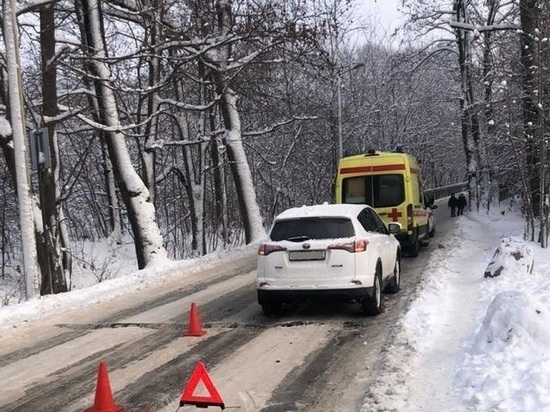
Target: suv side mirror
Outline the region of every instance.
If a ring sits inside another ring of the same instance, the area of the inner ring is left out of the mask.
[[[388,230],[390,234],[394,234],[394,235],[400,232],[401,228],[401,224],[396,222],[392,222],[388,224]]]

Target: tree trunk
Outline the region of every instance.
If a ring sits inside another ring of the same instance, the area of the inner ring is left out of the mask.
[[[492,31],[489,30],[483,33],[483,74],[482,81],[484,85],[484,112],[487,125],[487,133],[484,146],[486,171],[484,186],[487,196],[487,210],[490,210],[492,202],[499,199],[493,199],[494,193],[493,187],[495,183],[494,180],[495,172],[494,168],[495,164],[493,160],[493,148],[487,145],[488,141],[495,142],[497,135],[497,130],[494,117],[493,102],[494,67],[493,56],[493,42]],[[498,9],[499,3],[495,0],[487,0],[488,13],[486,26],[490,26],[494,24]]]
[[[94,80],[99,109],[104,123],[108,128],[106,132],[106,140],[108,151],[113,167],[118,186],[127,210],[134,237],[138,266],[141,269],[157,258],[166,258],[166,252],[163,245],[163,240],[156,221],[154,205],[150,202],[149,192],[133,166],[123,134],[117,130],[121,128],[110,70],[106,62],[107,57],[104,34],[102,28],[101,2],[94,0],[81,0],[83,21],[86,34],[86,43],[89,47],[88,56],[95,80]]]
[[[140,156],[142,164],[142,177],[145,184],[149,191],[151,204],[155,204],[156,192],[156,173],[155,168],[156,156],[155,149],[151,147],[151,142],[156,141],[158,126],[158,117],[152,115],[158,111],[159,103],[159,98],[157,88],[160,81],[161,61],[157,50],[157,46],[160,40],[163,0],[152,0],[144,2],[149,11],[144,14],[148,17],[145,28],[148,32],[148,40],[149,44],[145,45],[151,50],[151,55],[148,62],[148,87],[151,91],[147,98],[147,114],[149,119],[145,127],[145,134],[143,147],[140,151]]]
[[[38,244],[43,250],[37,251],[40,257],[42,279],[40,295],[61,293],[68,290],[66,275],[71,273],[71,257],[68,246],[68,239],[62,239],[63,234],[68,233],[61,227],[66,224],[61,218],[61,204],[59,200],[60,193],[59,188],[59,151],[57,141],[56,123],[51,122],[47,124],[50,165],[38,164],[40,205],[43,223],[42,232],[36,235],[43,237]],[[43,98],[42,113],[44,118],[52,118],[58,115],[57,102],[57,71],[55,63],[55,24],[53,4],[47,4],[40,9],[40,36],[42,64],[42,92]]]
[[[220,108],[225,128],[224,142],[227,148],[227,154],[236,189],[240,213],[244,228],[246,243],[250,243],[264,238],[266,234],[256,196],[251,172],[242,141],[240,114],[237,105],[237,96],[230,86],[226,69],[232,55],[231,45],[226,45],[208,58],[213,62],[217,68],[212,70],[214,83],[217,91],[220,96]],[[215,5],[217,14],[217,26],[218,34],[223,37],[231,31],[233,22],[232,7],[232,0],[217,0]]]
[[[188,181],[193,235],[192,246],[193,250],[201,256],[206,254],[206,243],[204,217],[204,172],[203,168],[205,157],[205,144],[201,142],[196,146],[197,150],[196,157],[193,156],[193,147],[184,147],[184,165],[186,174]]]
[[[32,198],[30,186],[30,177],[28,171],[28,164],[25,128],[25,121],[21,81],[21,64],[19,56],[19,40],[14,0],[5,0],[3,4],[3,14],[4,36],[8,82],[10,86],[9,95],[10,114],[13,137],[13,149],[20,224],[22,244],[22,254],[25,296],[27,300],[35,297],[39,287],[40,272],[37,260],[37,255]]]
[[[536,77],[536,73],[539,69],[540,71],[535,41],[538,36],[537,29],[538,0],[520,0],[521,42],[521,62],[523,70],[522,77],[522,89],[523,129],[525,141],[525,149],[527,164],[527,169],[531,202],[534,218],[540,217],[540,208],[541,196],[540,187],[541,183],[540,178],[541,159],[540,146],[537,141],[539,133],[539,120],[541,115],[538,108],[534,97],[537,86]],[[542,89],[538,92],[542,93]]]
[[[232,173],[235,183],[239,207],[244,226],[246,243],[254,242],[262,239],[266,235],[257,201],[251,172],[248,163],[242,142],[241,127],[239,112],[237,108],[237,97],[231,88],[225,86],[225,92],[220,102],[222,115],[224,120],[226,131],[225,141],[228,151],[227,153]]]
[[[470,65],[471,65],[470,40],[468,31],[456,27],[455,31],[457,39],[460,73],[461,96],[460,101],[462,132],[462,137],[467,165],[467,176],[469,191],[469,205],[476,204],[479,210],[479,201],[480,197],[479,188],[479,147],[480,133],[479,122],[475,107],[475,98],[473,90]],[[466,8],[467,6],[463,0],[455,0],[454,7],[457,22],[466,23]]]
[[[201,167],[204,163],[204,151],[201,144],[198,144],[198,157],[194,158],[192,152],[194,147],[183,145],[182,150],[186,192],[188,196],[191,221],[192,239],[191,247],[194,252],[198,252],[201,256],[205,254],[204,244],[204,172]],[[191,142],[188,132],[187,118],[184,112],[176,114],[182,142]],[[178,92],[182,93],[181,88]]]
[[[122,240],[122,220],[120,210],[119,199],[116,184],[114,170],[108,154],[107,142],[107,134],[102,130],[96,130],[98,135],[101,147],[102,161],[102,168],[106,191],[108,205],[107,209],[108,215],[109,226],[102,234],[113,242],[119,244]],[[80,4],[77,2],[75,8],[84,50],[88,50],[86,31],[84,24],[83,10]],[[86,95],[93,119],[96,123],[103,124],[102,115],[101,115],[97,99],[89,94]],[[93,69],[90,62],[86,61],[83,64],[85,71],[88,75],[83,77],[83,82],[87,88],[91,90],[94,86],[91,80]]]
[[[224,185],[225,179],[225,169],[219,153],[222,144],[218,136],[214,136],[210,143],[211,153],[213,168],[214,191],[215,201],[215,214],[217,227],[221,227],[222,237],[224,242],[224,246],[227,246],[229,242],[229,229],[227,207],[227,197],[226,186]],[[210,130],[212,131],[216,130],[216,125],[214,109],[211,109],[209,113],[210,125]]]
[[[106,234],[112,241],[118,244],[122,243],[122,220],[120,210],[119,201],[114,171],[112,163],[109,157],[108,150],[106,142],[107,138],[105,134],[101,131],[99,131],[100,137],[103,165],[103,173],[106,187],[108,206],[110,229],[110,233]]]

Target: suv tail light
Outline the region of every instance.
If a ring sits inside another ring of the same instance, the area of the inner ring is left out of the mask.
[[[335,243],[329,246],[328,249],[332,249],[343,250],[353,253],[363,252],[366,251],[369,242],[365,239],[358,239],[354,241],[343,242],[339,243]]]
[[[285,251],[288,249],[287,248],[277,245],[262,243],[261,243],[258,249],[258,255],[262,256],[266,256],[270,254],[271,253],[279,251]]]
[[[407,207],[407,230],[409,231],[413,230],[413,213],[414,213],[412,204],[409,204]]]

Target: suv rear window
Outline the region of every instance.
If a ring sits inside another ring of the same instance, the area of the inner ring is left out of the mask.
[[[271,240],[276,241],[286,240],[293,241],[302,241],[312,239],[327,239],[353,237],[355,233],[351,220],[344,218],[303,218],[299,219],[282,220],[275,223],[270,235]]]

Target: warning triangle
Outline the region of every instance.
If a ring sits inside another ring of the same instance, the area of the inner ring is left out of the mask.
[[[183,391],[180,401],[180,407],[187,405],[193,405],[204,408],[211,406],[219,406],[222,410],[225,409],[225,405],[208,374],[204,364],[199,360],[186,386]],[[198,395],[194,394],[200,382],[208,394],[208,396]]]

